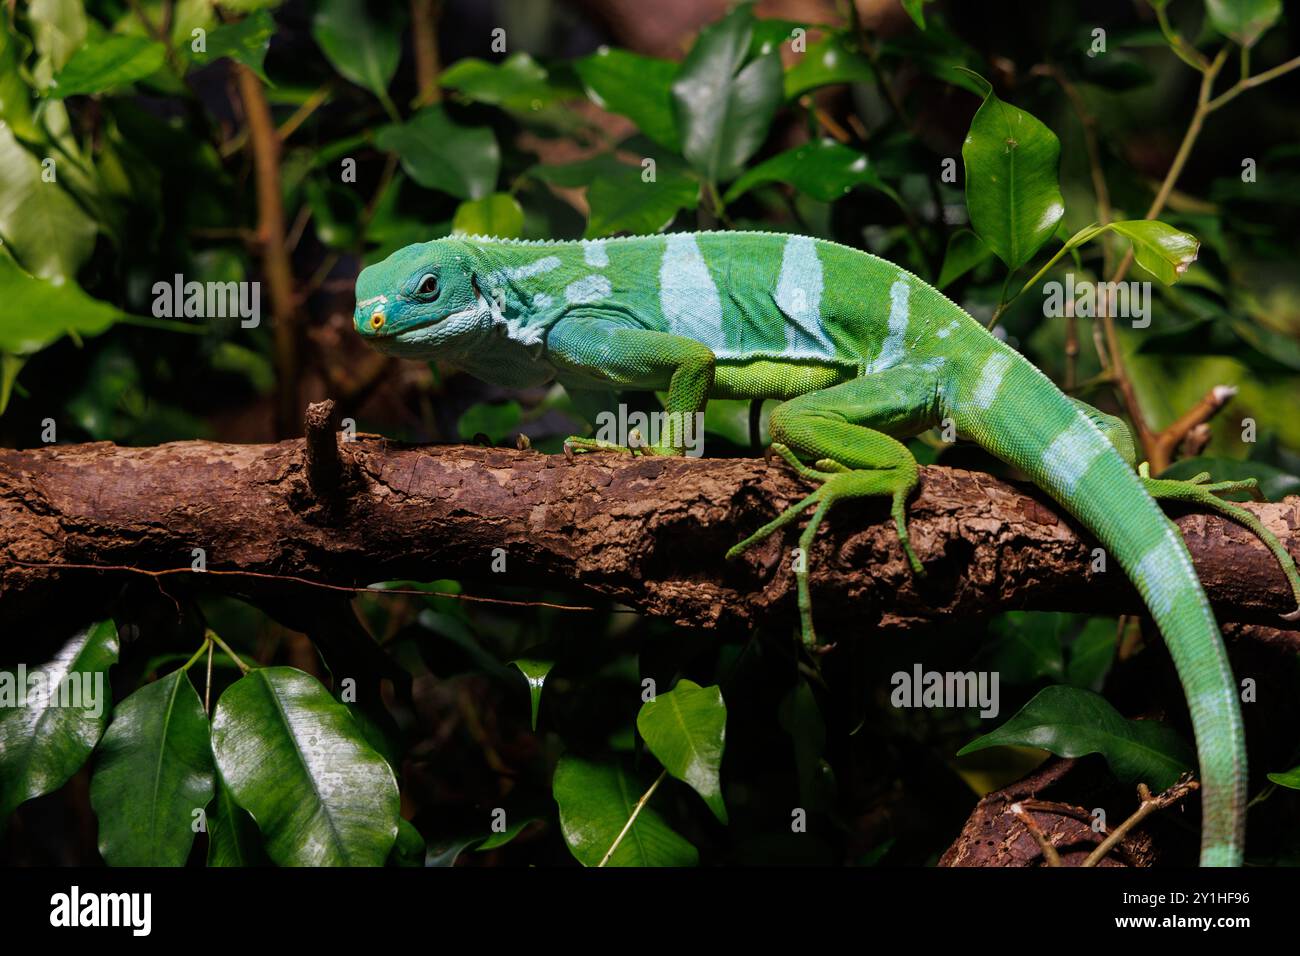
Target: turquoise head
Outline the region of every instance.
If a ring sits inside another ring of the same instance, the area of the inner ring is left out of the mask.
[[[468,248],[452,238],[405,246],[381,262],[363,269],[357,280],[354,325],[358,333],[374,348],[391,354],[425,358],[470,346],[493,327],[492,308],[476,282]]]

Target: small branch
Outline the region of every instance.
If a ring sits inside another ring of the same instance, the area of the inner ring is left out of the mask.
[[[1059,854],[1053,845],[1021,803],[1017,802],[1012,804],[1009,809],[1025,827],[1037,841],[1049,867],[1061,867],[1062,863]]]
[[[441,92],[437,80],[440,70],[436,25],[441,9],[441,0],[410,0],[411,25],[417,82],[417,95],[414,105],[422,106],[438,102],[441,98]]]
[[[1138,808],[1133,814],[1110,833],[1088,856],[1082,863],[1081,867],[1095,867],[1134,827],[1151,814],[1174,804],[1198,788],[1198,784],[1189,774],[1183,777],[1169,789],[1157,795],[1153,796],[1145,784],[1138,784],[1138,794],[1141,802]]]
[[[298,315],[294,285],[295,281],[286,243],[285,215],[282,198],[280,168],[281,145],[260,80],[250,69],[241,64],[234,64],[238,87],[247,122],[256,175],[256,193],[258,212],[257,236],[261,252],[263,272],[270,294],[277,381],[275,420],[277,435],[286,436],[295,433],[298,422],[300,368]]]
[[[667,771],[665,768],[637,802],[631,812],[628,820],[599,863],[598,867],[604,868],[626,835],[630,830],[638,816],[667,775]]]
[[[338,423],[333,400],[308,405],[305,417],[306,454],[308,482],[317,498],[325,504],[334,499],[344,476],[345,468],[338,442]]]
[[[1225,406],[1237,392],[1236,386],[1218,385],[1210,389],[1200,401],[1176,420],[1154,436],[1149,461],[1152,472],[1158,476],[1169,465],[1178,446],[1193,430],[1205,424]]]

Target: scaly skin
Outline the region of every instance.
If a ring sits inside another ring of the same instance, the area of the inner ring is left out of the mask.
[[[523,387],[558,381],[570,390],[666,389],[668,412],[701,412],[710,397],[783,400],[770,418],[775,450],[818,488],[730,552],[732,556],[814,508],[799,543],[806,550],[826,513],[838,500],[888,495],[902,547],[915,571],[923,570],[908,541],[903,505],[918,482],[918,464],[900,440],[951,419],[960,434],[1022,470],[1094,534],[1135,583],[1167,641],[1187,697],[1197,740],[1203,798],[1202,865],[1239,865],[1244,837],[1246,770],[1244,737],[1233,677],[1214,618],[1182,539],[1147,491],[1209,503],[1205,486],[1141,478],[1132,471],[1132,442],[1106,426],[1117,421],[1065,397],[1042,373],[928,284],[885,260],[834,243],[784,234],[727,232],[568,242],[451,238],[407,247],[362,272],[357,284],[356,329],[381,351],[417,359],[438,358],[496,385]],[[815,642],[806,570],[797,574],[802,632],[807,643]],[[1273,538],[1270,543],[1300,596],[1295,565]],[[671,434],[642,453],[681,454]],[[577,437],[570,444],[578,451],[608,447]]]

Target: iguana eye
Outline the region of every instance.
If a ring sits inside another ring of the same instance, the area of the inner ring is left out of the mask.
[[[432,298],[437,296],[438,292],[438,281],[436,275],[428,274],[421,279],[416,289],[416,295],[425,296]]]

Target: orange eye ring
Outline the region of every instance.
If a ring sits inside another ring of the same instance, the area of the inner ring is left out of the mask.
[[[372,330],[377,331],[385,325],[386,317],[382,312],[376,311],[371,316],[368,324]]]

